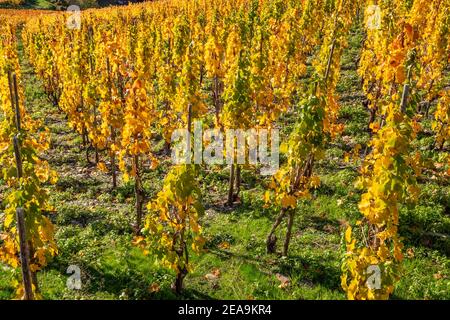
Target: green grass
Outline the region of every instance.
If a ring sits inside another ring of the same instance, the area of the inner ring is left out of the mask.
[[[15,5],[13,1],[4,1],[6,2],[0,4],[0,8],[24,9],[34,9],[49,10],[53,10],[56,8],[54,3],[48,0],[26,0],[20,4],[16,4]]]

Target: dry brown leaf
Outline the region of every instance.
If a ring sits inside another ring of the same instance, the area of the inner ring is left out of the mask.
[[[153,293],[158,292],[160,291],[160,287],[159,284],[155,283],[152,283],[149,288],[149,290],[148,288],[149,292]]]
[[[440,272],[437,273],[432,276],[437,280],[439,280],[445,278],[444,274],[443,276]]]
[[[290,284],[290,279],[287,277],[278,273],[277,272],[276,277],[281,283],[278,287],[283,289],[289,286]]]
[[[204,278],[209,281],[213,281],[218,279],[218,277],[217,276],[210,273],[209,273],[205,275]]]
[[[216,276],[219,277],[220,277],[221,273],[220,269],[218,268],[214,268],[211,273]]]
[[[222,242],[217,246],[221,249],[229,249],[230,247],[230,243],[226,241]]]
[[[413,248],[409,248],[408,250],[407,248],[407,254],[409,258],[413,258],[414,256],[414,252]]]

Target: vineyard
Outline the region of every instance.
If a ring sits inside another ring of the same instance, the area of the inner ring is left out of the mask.
[[[125,6],[63,11],[0,8],[0,299],[228,299],[251,300],[341,299],[360,300],[409,299],[450,299],[450,0],[163,0]]]

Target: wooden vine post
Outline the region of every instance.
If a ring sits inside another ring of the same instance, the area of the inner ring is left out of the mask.
[[[19,235],[20,255],[22,278],[24,289],[24,293],[23,300],[34,300],[33,285],[34,284],[36,291],[38,287],[36,274],[30,270],[31,243],[27,239],[26,234],[25,213],[23,208],[16,208],[16,214],[17,230]],[[21,130],[21,118],[19,105],[17,79],[16,74],[12,74],[8,71],[8,81],[10,92],[11,104],[14,110],[16,127],[18,134],[13,137],[13,141],[14,153],[17,170],[17,178],[20,180],[23,176],[23,167],[20,146],[18,135]]]
[[[22,277],[24,289],[24,293],[23,300],[34,300],[32,285],[32,278],[30,268],[30,253],[28,243],[26,240],[26,234],[25,223],[24,212],[23,208],[17,208],[16,213],[17,223],[17,227],[19,235],[20,249],[20,257],[22,273]]]
[[[229,188],[227,201],[227,205],[231,206],[233,204],[234,196],[234,191],[235,175],[235,171],[234,156],[233,154],[232,162],[230,165],[230,169]],[[234,142],[233,145],[234,147]]]
[[[401,102],[401,111],[402,113],[406,113],[406,110],[407,102],[410,90],[410,85],[407,83],[404,84],[404,85]],[[410,79],[411,71],[411,66],[410,68],[409,66],[408,71],[407,79]]]
[[[22,273],[22,278],[24,289],[24,295],[23,299],[28,300],[33,300],[32,279],[30,268],[30,251],[28,243],[26,236],[26,228],[25,221],[24,212],[23,208],[17,208],[16,212],[17,228],[19,236],[20,250],[20,257]],[[14,136],[13,141],[15,158],[17,169],[17,175],[18,179],[21,179],[23,175],[22,161],[21,156],[19,142],[17,136]]]
[[[20,133],[21,129],[21,121],[19,105],[17,82],[16,74],[12,74],[12,85],[13,89],[11,89],[11,84],[10,82],[11,100],[12,105],[13,103],[13,108],[15,112],[15,119],[17,131]],[[13,97],[12,92],[14,92],[14,96]]]

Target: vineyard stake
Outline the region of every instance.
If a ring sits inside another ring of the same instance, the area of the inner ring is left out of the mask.
[[[23,283],[25,292],[24,299],[27,300],[33,300],[32,281],[32,275],[29,267],[30,257],[30,252],[27,240],[26,239],[26,229],[25,225],[24,212],[23,208],[17,208],[16,212],[18,233],[19,233],[20,251],[20,256],[22,272]],[[14,136],[13,141],[15,158],[16,162],[17,170],[17,175],[18,179],[22,178],[23,174],[23,170],[19,144],[17,137],[18,136]]]
[[[20,255],[22,274],[24,289],[24,293],[23,300],[34,300],[30,267],[30,254],[28,244],[26,240],[26,229],[25,225],[24,212],[23,208],[17,208],[16,212],[18,233],[19,233],[20,251]]]
[[[14,151],[17,168],[17,175],[18,179],[22,178],[23,174],[22,159],[21,160],[20,148],[17,136],[14,136],[13,141]]]
[[[409,84],[406,83],[404,86],[402,95],[401,104],[401,112],[404,113],[406,112],[406,107],[409,94],[410,87]],[[411,78],[410,77],[411,71],[411,67],[408,68],[408,72],[407,79]]]
[[[11,78],[9,82],[10,88],[11,97],[11,101],[13,108],[15,112],[15,121],[17,130],[20,134],[21,128],[21,118],[18,97],[18,89],[16,75],[10,73],[9,76]],[[14,153],[17,166],[17,175],[19,179],[23,176],[23,167],[21,154],[19,140],[16,134],[13,139]],[[30,271],[31,280],[35,287],[35,291],[39,293],[39,289],[36,272]],[[29,239],[27,248],[28,254],[28,261],[31,261],[30,254],[32,255],[34,251],[32,242]]]
[[[17,130],[20,132],[21,128],[21,121],[19,103],[19,98],[18,91],[16,74],[13,74],[12,76],[13,82],[13,86],[15,101],[15,112],[16,118],[15,116]]]

